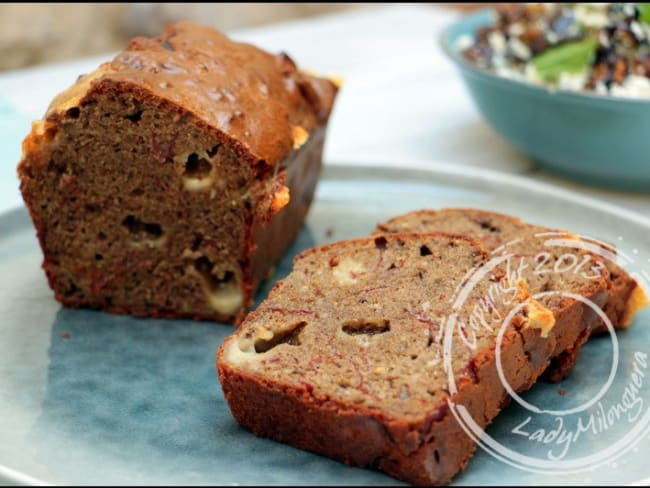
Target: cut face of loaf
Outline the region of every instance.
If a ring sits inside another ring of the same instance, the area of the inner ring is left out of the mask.
[[[295,259],[293,271],[273,288],[267,299],[245,319],[240,328],[219,349],[217,363],[222,388],[235,419],[254,433],[331,457],[348,464],[382,470],[399,479],[418,484],[444,484],[465,465],[476,447],[448,410],[448,400],[467,406],[477,424],[486,426],[510,399],[496,372],[495,346],[499,329],[510,310],[515,311],[500,348],[506,381],[517,391],[528,389],[546,368],[556,346],[577,329],[589,328],[596,317],[582,302],[565,300],[547,304],[557,308],[555,315],[543,303],[529,299],[527,290],[534,287],[525,276],[508,276],[505,264],[496,266],[473,285],[455,310],[457,317],[450,342],[450,363],[458,390],[452,391],[444,365],[443,345],[447,340],[444,330],[459,288],[470,282],[468,272],[487,264],[490,257],[473,239],[445,234],[391,234],[331,244],[304,252]],[[604,299],[604,281],[598,278],[588,283],[574,283],[573,291],[597,302]],[[512,300],[486,298],[497,289],[508,290]],[[481,327],[473,318],[478,311],[485,322]]]
[[[527,223],[516,217],[499,213],[475,209],[455,208],[438,210],[419,210],[395,217],[378,225],[372,234],[399,232],[450,232],[462,234],[478,239],[487,250],[492,252],[504,244],[521,239],[522,235],[529,236],[522,244],[517,244],[519,248],[529,246],[531,242],[530,236],[559,231]],[[647,301],[637,295],[643,293],[634,279],[623,269],[610,260],[602,259],[610,274],[608,299],[603,309],[615,328],[628,328],[634,314],[638,309],[632,310],[640,302]],[[607,331],[606,327],[601,327],[594,332],[603,333]],[[538,237],[534,239],[540,244],[542,240]]]
[[[391,219],[378,225],[373,233],[378,234],[398,232],[453,232],[477,238],[489,252],[522,252],[532,254],[540,254],[542,261],[545,253],[552,252],[556,257],[565,253],[561,247],[550,248],[545,245],[545,241],[554,237],[559,231],[526,223],[516,217],[477,209],[451,208],[437,211],[428,209],[411,212]],[[635,280],[623,269],[610,260],[594,256],[593,263],[600,261],[600,267],[606,270],[605,277],[607,284],[607,299],[602,309],[614,327],[619,329],[628,327],[635,312],[649,302]],[[602,322],[598,322],[593,331],[581,331],[569,348],[563,349],[558,345],[555,358],[547,374],[550,380],[560,380],[570,371],[578,357],[580,348],[588,338],[590,333],[606,333],[608,329]],[[543,283],[543,287],[532,291],[537,293],[545,289],[566,290],[565,283],[560,279],[554,282]],[[564,273],[554,273],[548,276],[560,277],[575,274],[569,271]],[[559,269],[567,268],[572,256],[567,256]],[[546,268],[554,262],[549,261],[542,266]],[[604,249],[609,255],[616,250]]]
[[[189,317],[234,322],[240,320],[260,281],[298,232],[311,201],[320,170],[324,132],[336,92],[333,83],[301,73],[286,55],[274,56],[249,45],[235,42],[215,31],[189,22],[173,23],[159,39],[135,38],[126,50],[54,99],[43,121],[35,122],[23,145],[23,158],[18,168],[23,196],[36,228],[45,259],[43,266],[57,299],[66,305],[92,307],[144,316]]]

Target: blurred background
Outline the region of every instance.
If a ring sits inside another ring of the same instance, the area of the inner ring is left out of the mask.
[[[363,8],[360,4],[212,4],[150,3],[125,4],[93,3],[63,4],[17,4],[0,4],[0,70],[14,69],[45,63],[117,51],[123,48],[127,40],[137,35],[157,35],[167,22],[183,19],[194,20],[226,30],[257,26],[287,20],[345,10]]]
[[[356,9],[373,8],[373,4],[314,3],[304,4],[288,3],[266,4],[262,3],[218,4],[147,3],[127,4],[94,3],[56,4],[33,3],[2,3],[0,7],[0,71],[20,68],[46,63],[117,51],[123,48],[127,40],[137,35],[157,35],[169,21],[184,19],[197,21],[225,30],[230,30],[257,26],[318,15]],[[472,8],[472,4],[446,4],[458,8]]]
[[[494,20],[488,11],[466,12],[490,5],[514,22],[522,20],[509,10],[536,12],[534,4],[464,4],[443,2],[410,4],[312,3],[136,3],[22,4],[0,3],[0,142],[15,150],[6,159],[19,159],[20,140],[28,130],[30,120],[40,117],[54,95],[70,85],[80,73],[88,72],[124,48],[133,36],[158,36],[169,22],[186,19],[217,28],[272,52],[288,51],[299,65],[345,78],[345,89],[341,92],[328,138],[326,157],[339,161],[403,160],[407,156],[413,160],[445,161],[524,174],[535,174],[535,178],[568,185],[567,175],[584,191],[594,185],[626,191],[638,188],[643,196],[620,195],[615,202],[627,204],[632,200],[647,212],[650,176],[649,141],[644,132],[650,122],[650,85],[645,100],[601,99],[582,105],[576,96],[542,94],[532,85],[509,91],[509,80],[486,73],[476,78],[455,50],[447,49],[460,37],[470,37],[480,25],[485,38]],[[632,20],[619,26],[621,43],[629,45]],[[650,61],[650,22],[645,22],[648,30],[640,51]],[[0,198],[5,185],[20,204],[13,180],[0,179]],[[564,13],[558,28],[565,28],[576,15]],[[596,4],[566,4],[566,8],[596,9]],[[536,40],[540,26],[518,36]],[[613,57],[607,55],[605,75],[614,69]],[[557,54],[550,66],[556,70]],[[513,103],[515,93],[524,98]],[[450,38],[441,43],[443,32]]]

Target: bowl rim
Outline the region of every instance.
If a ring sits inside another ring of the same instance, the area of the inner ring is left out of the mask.
[[[461,68],[467,70],[472,74],[495,83],[502,83],[518,89],[523,89],[541,95],[561,96],[581,102],[597,102],[612,105],[644,106],[644,109],[650,107],[650,98],[630,97],[619,97],[581,91],[574,91],[563,89],[553,89],[526,81],[503,77],[489,70],[478,67],[460,55],[460,51],[451,45],[451,32],[461,25],[483,16],[494,16],[497,11],[493,8],[489,7],[480,9],[469,14],[464,15],[449,25],[437,36],[439,45],[448,58]]]

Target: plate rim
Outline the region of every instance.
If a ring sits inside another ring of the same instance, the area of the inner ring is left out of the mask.
[[[319,181],[359,174],[372,178],[384,176],[396,176],[398,180],[408,180],[414,171],[456,178],[463,182],[475,183],[483,181],[487,183],[505,185],[509,191],[530,191],[539,195],[552,197],[616,217],[623,219],[627,222],[650,231],[650,219],[642,214],[596,198],[563,188],[552,183],[536,181],[532,177],[486,168],[403,156],[399,158],[400,165],[395,164],[394,160],[361,159],[347,160],[328,160],[324,163]],[[0,482],[26,486],[55,486],[50,482],[44,481],[0,463]],[[11,207],[0,211],[0,224],[28,211],[24,205]],[[629,486],[641,486],[650,485],[650,476],[627,484]]]
[[[360,159],[349,162],[341,161],[329,161],[325,164],[322,179],[326,179],[339,171],[367,170],[372,169],[376,171],[404,175],[413,170],[435,173],[471,181],[483,181],[494,183],[504,184],[515,190],[528,190],[554,197],[585,207],[619,217],[650,230],[650,217],[646,217],[639,212],[625,208],[619,205],[601,200],[597,197],[584,194],[548,182],[536,181],[534,175],[518,174],[487,168],[402,156],[398,159],[406,164],[398,166],[387,160],[366,160]]]
[[[0,482],[16,483],[17,485],[24,486],[53,486],[51,483],[32,477],[26,474],[8,467],[0,463]]]

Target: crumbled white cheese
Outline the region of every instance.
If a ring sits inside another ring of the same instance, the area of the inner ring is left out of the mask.
[[[500,32],[490,32],[487,37],[488,43],[495,53],[505,53],[506,49],[506,40],[504,35]]]
[[[513,80],[522,81],[528,81],[524,74],[507,66],[501,66],[499,67],[495,67],[495,72],[501,77]]]
[[[456,41],[456,49],[463,51],[468,48],[474,45],[474,40],[473,36],[466,34],[463,35],[459,36]]]
[[[492,64],[494,68],[498,70],[499,69],[504,68],[509,70],[508,64],[509,64],[505,56],[501,55],[495,55],[492,59]]]
[[[559,38],[557,34],[553,31],[547,31],[545,35],[546,36],[546,40],[551,44],[556,44],[559,40]]]
[[[539,84],[543,84],[543,81],[537,72],[537,71],[532,63],[528,63],[524,69],[524,76],[526,80],[532,83]]]
[[[603,82],[597,82],[594,88],[594,91],[598,94],[602,95],[606,95],[608,94],[608,90],[606,86]]]
[[[343,285],[352,284],[356,282],[359,275],[367,271],[363,264],[350,258],[345,258],[335,267],[334,267],[332,272],[338,283]]]
[[[573,10],[574,15],[577,21],[588,27],[599,28],[606,27],[609,23],[609,19],[606,12],[606,5],[604,9],[602,4],[594,4],[590,5],[582,4],[576,4]]]
[[[599,44],[604,47],[608,49],[611,45],[608,35],[604,31],[600,31],[598,36]]]
[[[519,22],[516,22],[508,26],[508,34],[511,36],[518,36],[522,35],[525,31],[525,27],[523,23]]]
[[[638,40],[644,40],[646,37],[646,31],[644,30],[639,22],[634,21],[630,23],[630,29]]]
[[[583,72],[572,73],[562,72],[559,77],[557,85],[559,89],[571,91],[582,91],[588,77],[587,71],[581,71]]]
[[[650,79],[643,76],[633,75],[629,75],[621,85],[616,84],[612,84],[610,88],[610,94],[616,96],[628,98],[637,98],[641,97],[646,98],[650,97]]]
[[[508,46],[511,52],[517,57],[522,60],[526,60],[531,59],[532,53],[529,47],[517,38],[511,38],[508,43]]]
[[[625,4],[623,7],[623,13],[628,17],[633,17],[635,14],[635,10],[633,5],[629,4]]]

